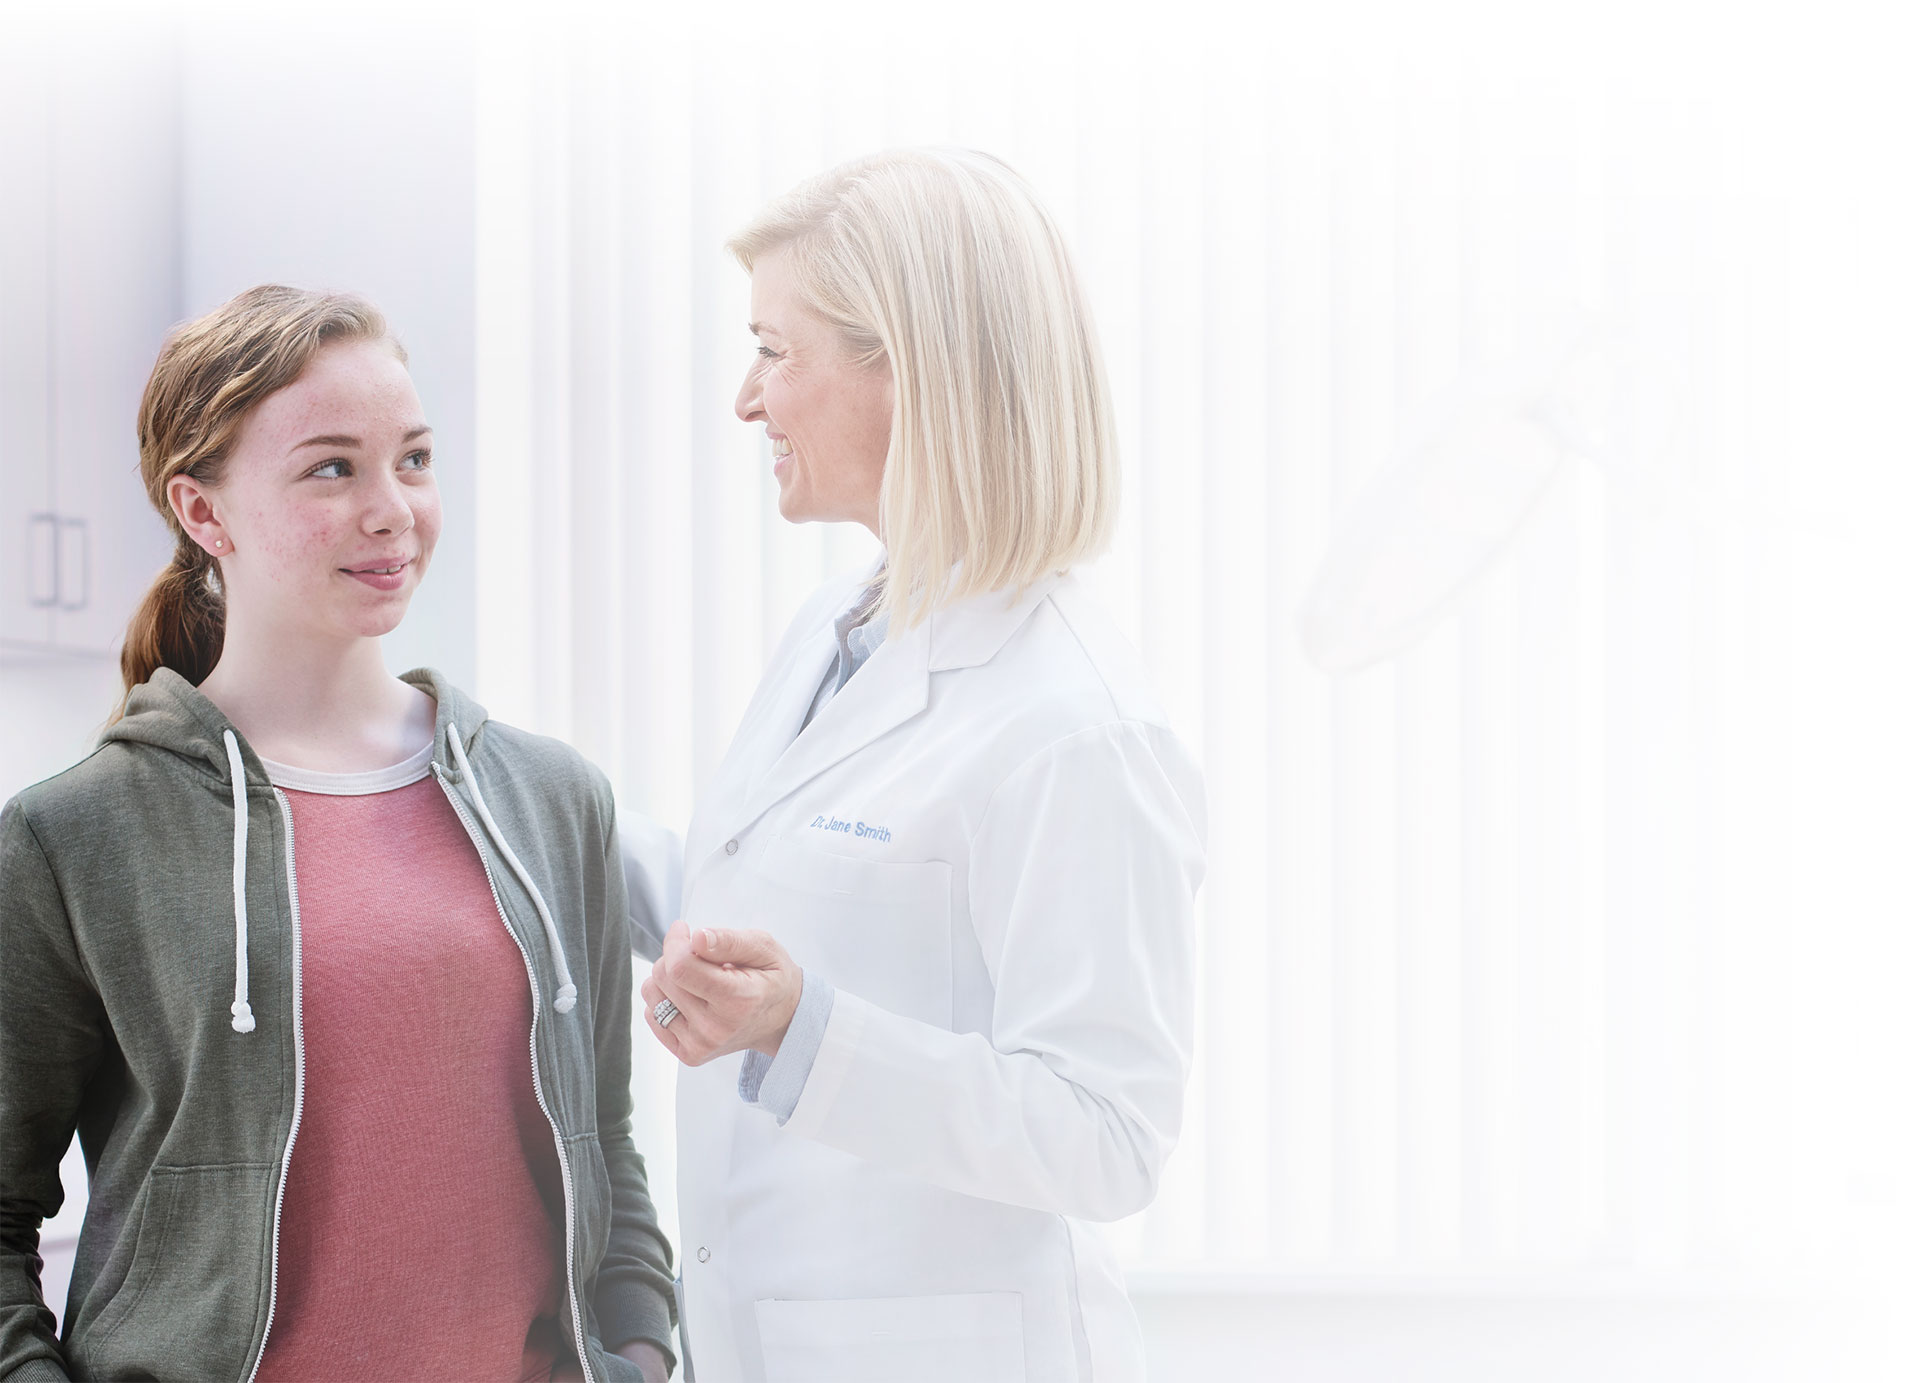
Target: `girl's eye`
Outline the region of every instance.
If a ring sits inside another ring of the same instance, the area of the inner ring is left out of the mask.
[[[350,464],[342,459],[336,459],[322,464],[309,473],[313,477],[330,479],[347,477],[351,472]]]
[[[432,461],[431,452],[421,450],[408,454],[404,459],[408,469],[417,470],[424,470],[430,467]]]

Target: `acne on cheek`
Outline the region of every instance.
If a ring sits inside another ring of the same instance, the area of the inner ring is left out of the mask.
[[[297,524],[289,535],[289,548],[294,551],[322,549],[330,548],[336,544],[336,535],[331,526],[316,521],[305,521]]]
[[[329,551],[338,546],[338,534],[333,526],[316,518],[295,518],[290,520],[284,516],[254,515],[250,528],[257,536],[249,546],[276,565],[290,565],[317,552]]]

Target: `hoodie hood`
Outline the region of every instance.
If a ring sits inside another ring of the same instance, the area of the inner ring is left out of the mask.
[[[179,757],[208,779],[210,787],[227,788],[233,772],[224,736],[231,732],[238,742],[246,787],[266,790],[272,786],[262,762],[220,709],[191,683],[170,668],[163,667],[130,692],[122,718],[103,731],[100,741],[147,745]],[[435,760],[450,769],[454,763],[449,737],[457,730],[464,753],[474,752],[489,716],[484,708],[431,668],[417,668],[402,674],[401,679],[435,699]]]

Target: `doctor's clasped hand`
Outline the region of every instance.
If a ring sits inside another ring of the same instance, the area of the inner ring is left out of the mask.
[[[664,936],[661,956],[640,988],[643,1002],[655,1015],[648,1025],[657,1039],[682,1063],[696,1067],[727,1054],[752,1050],[772,1058],[785,1037],[802,992],[803,974],[785,950],[767,932],[708,928],[694,930],[677,920]],[[672,1010],[660,1011],[663,1001],[672,1005]]]

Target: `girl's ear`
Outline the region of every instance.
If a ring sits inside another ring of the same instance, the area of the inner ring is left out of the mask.
[[[212,556],[224,556],[232,551],[231,539],[215,510],[212,495],[198,480],[186,475],[176,475],[167,482],[166,493],[169,504],[177,520],[190,539]]]

